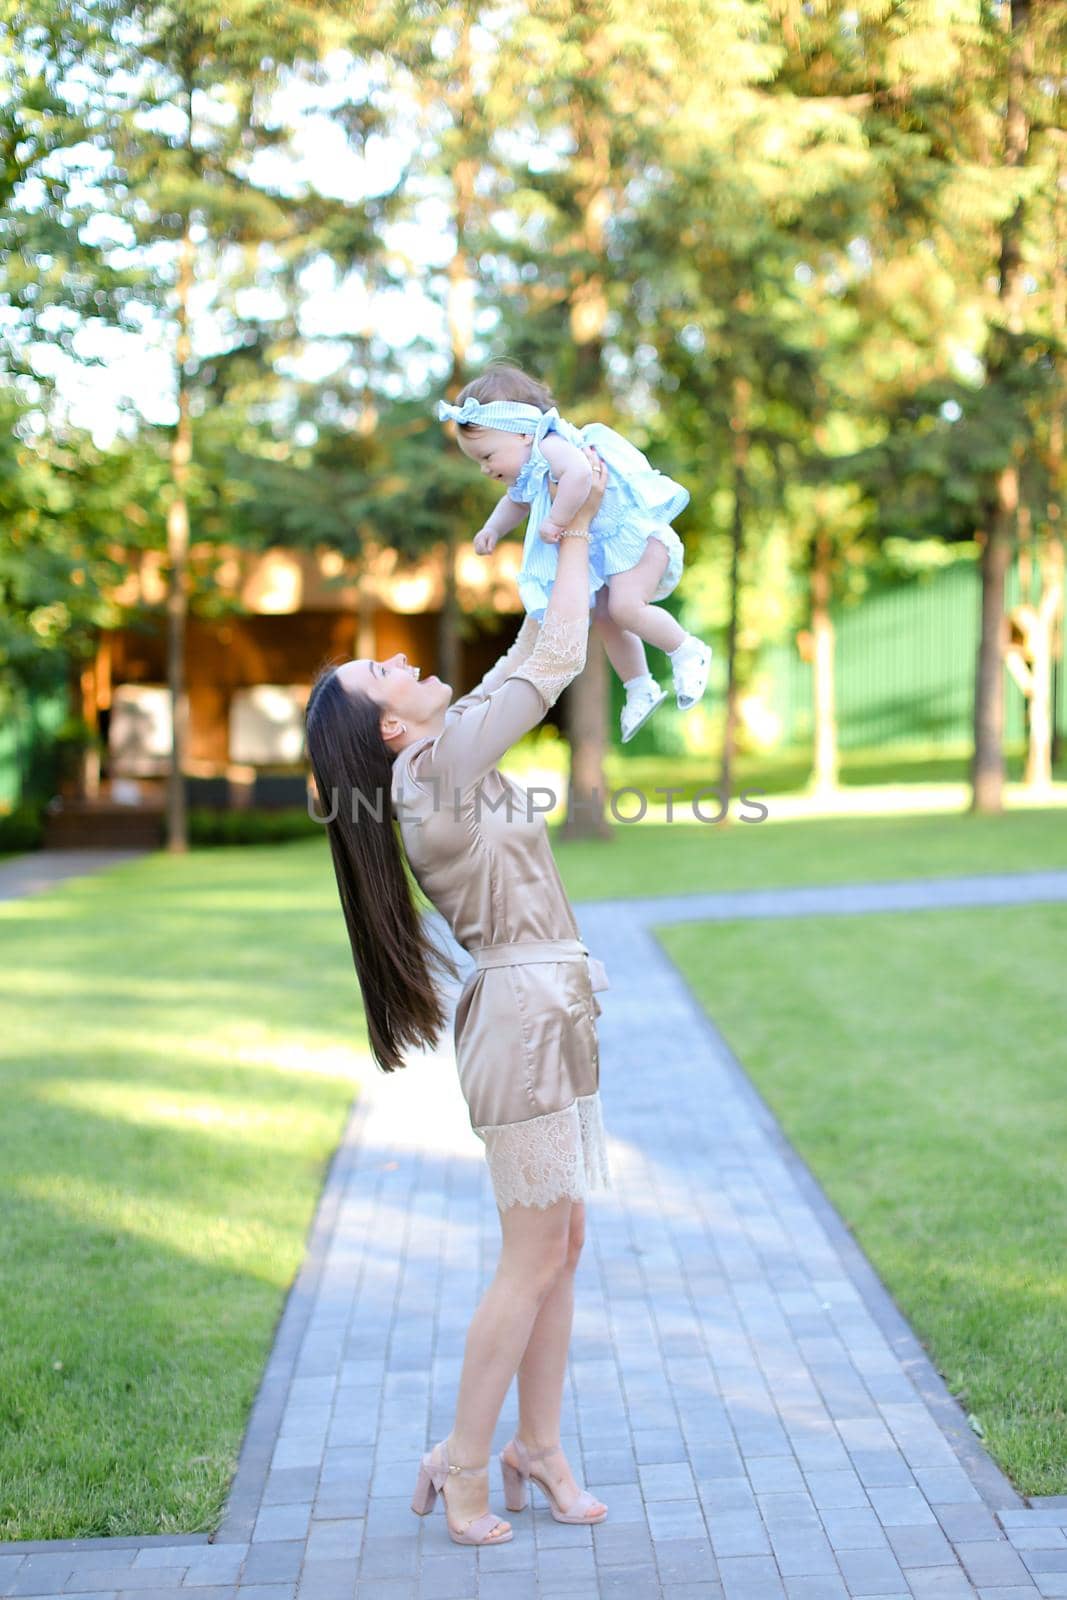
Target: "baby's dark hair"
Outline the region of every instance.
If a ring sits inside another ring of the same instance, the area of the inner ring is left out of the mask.
[[[547,386],[529,376],[514,364],[496,360],[488,366],[482,374],[464,386],[456,397],[455,404],[460,406],[469,396],[483,404],[499,400],[510,400],[533,405],[543,412],[554,408],[556,402]],[[473,431],[481,431],[476,423],[458,425]]]

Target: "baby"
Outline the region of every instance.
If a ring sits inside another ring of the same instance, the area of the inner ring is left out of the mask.
[[[678,708],[688,710],[700,700],[706,688],[712,650],[656,603],[672,592],[681,577],[684,551],[671,522],[690,502],[687,489],[653,468],[637,448],[608,426],[594,422],[580,429],[561,417],[547,388],[509,363],[493,363],[483,375],[462,388],[455,404],[439,402],[438,419],[456,421],[460,449],[489,477],[509,487],[473,541],[478,554],[489,555],[503,535],[528,520],[517,589],[528,613],[542,620],[556,571],[558,538],[587,498],[592,470],[580,447],[593,446],[609,468],[609,483],[590,529],[589,567],[590,597],[609,659],[624,684],[627,699],[621,713],[621,739],[627,743],[667,697],[648,671],[644,643],[661,648],[670,659]],[[549,483],[558,485],[552,501]]]

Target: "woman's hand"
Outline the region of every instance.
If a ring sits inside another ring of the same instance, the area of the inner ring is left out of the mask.
[[[600,507],[608,481],[608,470],[593,446],[583,446],[582,450],[593,470],[592,483],[588,494],[577,514],[571,520],[570,527],[587,530]],[[548,542],[559,543],[559,525],[550,518],[539,529],[540,536]],[[558,485],[549,483],[550,496],[554,499]]]

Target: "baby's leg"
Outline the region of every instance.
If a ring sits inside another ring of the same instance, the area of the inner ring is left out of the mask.
[[[610,618],[622,630],[626,630],[667,653],[676,650],[689,636],[669,612],[649,602],[668,564],[669,554],[666,546],[658,537],[650,536],[640,559],[632,569],[609,576],[606,583],[609,592],[608,607]]]
[[[646,675],[648,671],[644,642],[634,634],[619,626],[611,617],[608,607],[608,589],[606,583],[598,590],[595,598],[592,624],[599,633],[609,660],[614,670],[622,682]]]

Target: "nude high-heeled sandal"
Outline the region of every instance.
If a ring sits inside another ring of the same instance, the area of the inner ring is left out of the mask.
[[[445,1484],[449,1475],[477,1476],[488,1473],[488,1462],[480,1467],[462,1467],[448,1463],[447,1440],[443,1440],[422,1456],[411,1509],[421,1516],[432,1512],[438,1492],[443,1493]],[[465,1545],[502,1544],[514,1538],[513,1528],[492,1538],[492,1529],[503,1524],[491,1511],[472,1519],[462,1532],[454,1529],[448,1515],[447,1496],[443,1494],[448,1532],[454,1542]]]
[[[526,1509],[528,1492],[527,1485],[530,1479],[536,1482],[549,1503],[552,1516],[557,1522],[575,1524],[594,1524],[604,1521],[607,1515],[607,1508],[593,1516],[586,1514],[596,1502],[596,1498],[586,1489],[581,1489],[572,1503],[564,1510],[547,1484],[531,1467],[532,1462],[542,1459],[548,1454],[561,1451],[562,1447],[559,1443],[534,1452],[530,1451],[516,1435],[510,1442],[522,1464],[520,1470],[510,1466],[501,1452],[500,1462],[505,1488],[505,1505],[510,1512]]]

